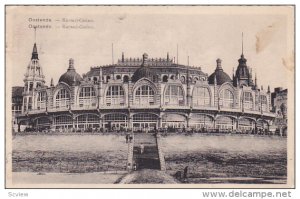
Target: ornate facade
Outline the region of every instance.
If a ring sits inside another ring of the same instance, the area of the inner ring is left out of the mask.
[[[36,44],[34,44],[31,60],[25,75],[22,114],[18,118],[19,124],[25,123],[36,129],[70,129],[74,130],[91,128],[105,130],[114,129],[147,130],[167,128],[194,129],[214,129],[234,131],[250,131],[267,130],[276,116],[272,111],[270,90],[259,89],[256,80],[252,81],[252,70],[246,65],[247,61],[242,53],[236,72],[231,77],[223,71],[221,59],[217,59],[215,72],[210,75],[203,72],[201,68],[176,64],[173,59],[169,59],[169,53],[166,58],[149,58],[146,53],[140,58],[125,58],[123,54],[116,64],[93,67],[82,77],[76,72],[74,59],[70,59],[67,71],[59,78],[59,82],[55,85],[52,79],[50,86],[46,86],[39,60]]]

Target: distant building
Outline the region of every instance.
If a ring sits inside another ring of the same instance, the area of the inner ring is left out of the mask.
[[[271,95],[271,102],[273,107],[273,111],[276,113],[276,117],[274,122],[273,124],[277,130],[281,135],[286,135],[287,133],[287,120],[288,122],[287,113],[287,101],[288,89],[284,89],[280,87],[276,87]]]
[[[275,88],[273,93],[271,95],[271,100],[272,106],[274,109],[274,111],[278,116],[286,119],[287,117],[287,99],[288,89],[283,89],[282,87],[278,87],[276,88]]]
[[[12,87],[12,121],[13,129],[14,131],[18,131],[18,126],[17,117],[22,113],[23,95],[23,90],[24,88],[20,86],[14,86],[16,87]]]
[[[223,70],[220,59],[216,59],[216,70],[210,75],[204,73],[201,68],[177,64],[167,54],[166,58],[149,58],[146,53],[140,58],[125,58],[124,53],[117,63],[111,65],[92,67],[83,77],[76,72],[74,60],[70,58],[68,70],[61,75],[56,85],[52,79],[49,86],[45,85],[44,77],[39,61],[36,44],[34,44],[31,60],[27,68],[24,81],[23,102],[22,114],[18,118],[19,124],[26,124],[35,129],[72,130],[89,129],[113,130],[124,129],[135,131],[172,128],[173,129],[208,129],[224,131],[263,132],[268,130],[276,115],[272,111],[270,90],[259,89],[256,78],[252,80],[252,70],[248,67],[243,52],[238,62],[238,66],[232,78]]]

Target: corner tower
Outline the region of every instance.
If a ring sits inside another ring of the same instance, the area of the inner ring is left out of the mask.
[[[34,90],[37,88],[42,87],[45,83],[45,78],[43,74],[42,68],[39,62],[37,47],[36,43],[34,43],[31,59],[29,64],[28,64],[24,79],[23,103],[23,106],[22,113],[26,113],[27,111],[32,109],[33,103]]]
[[[233,81],[235,85],[233,86],[243,86],[241,85],[248,86],[254,86],[254,84],[252,78],[252,72],[247,65],[247,60],[244,56],[243,51],[243,33],[242,36],[242,53],[240,59],[238,60],[239,64],[236,71],[234,78],[234,81]]]

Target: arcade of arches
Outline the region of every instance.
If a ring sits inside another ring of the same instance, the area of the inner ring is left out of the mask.
[[[133,131],[149,131],[157,129],[183,129],[187,128],[194,129],[208,129],[231,130],[250,131],[256,128],[259,129],[267,129],[269,125],[267,121],[260,119],[256,120],[252,118],[242,117],[238,119],[231,116],[223,115],[214,116],[198,113],[194,113],[189,117],[183,114],[175,113],[164,113],[160,116],[155,113],[146,112],[144,113],[133,113],[129,116],[123,113],[109,113],[102,115],[102,117],[96,114],[79,114],[74,117],[69,114],[66,114],[53,117],[47,117],[45,116],[37,118],[34,122],[36,127],[42,129],[46,128],[63,129],[86,129],[91,128],[95,129],[102,128],[108,130],[122,130],[133,129]]]

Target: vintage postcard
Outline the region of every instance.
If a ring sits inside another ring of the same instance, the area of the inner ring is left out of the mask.
[[[294,188],[295,180],[294,81],[295,74],[294,55],[294,6],[285,5],[277,6],[221,6],[140,6],[75,6],[5,5],[6,74],[6,188]]]

